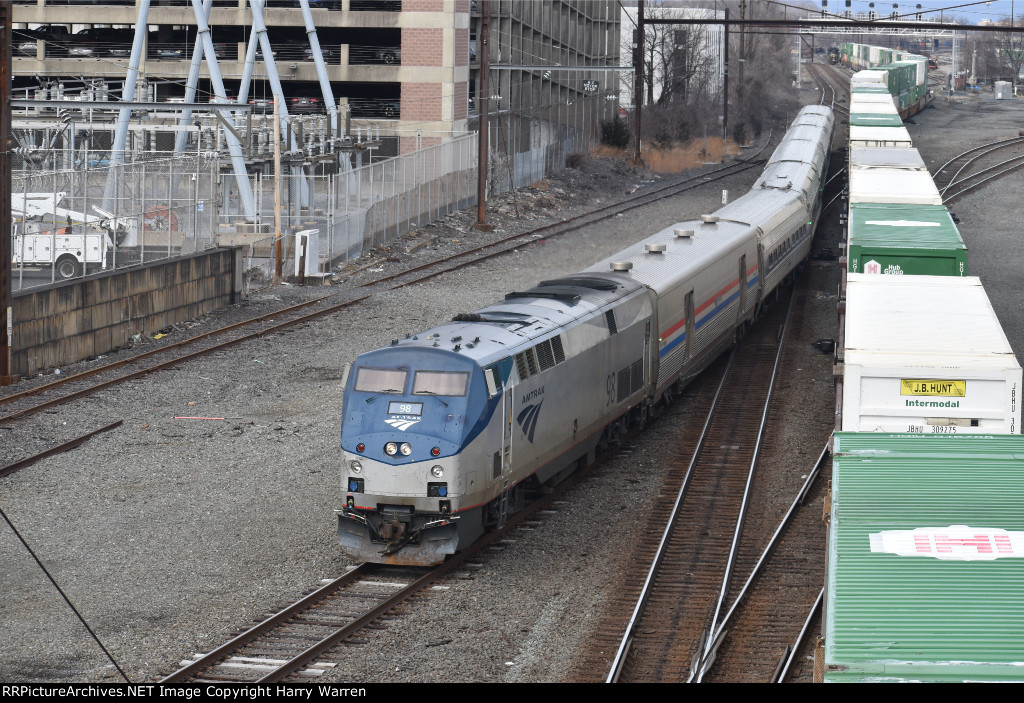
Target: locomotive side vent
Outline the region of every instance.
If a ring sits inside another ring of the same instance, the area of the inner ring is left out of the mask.
[[[515,355],[515,359],[518,373],[521,380],[525,380],[530,376],[524,352],[523,353],[519,353]]]
[[[493,456],[492,465],[492,478],[497,479],[501,477],[502,470],[502,466],[501,453],[496,451]]]
[[[551,341],[556,363],[563,363],[565,360],[565,356],[561,338],[560,335],[555,337]]]
[[[555,362],[554,355],[551,348],[551,343],[549,340],[545,340],[535,347],[541,371],[544,371],[554,366]]]
[[[626,367],[618,372],[617,379],[617,402],[623,402],[630,394],[630,368]]]
[[[682,238],[686,239],[694,237],[694,230],[678,228],[674,230],[674,235],[678,238]]]
[[[615,321],[614,312],[611,310],[607,310],[605,314],[607,324],[611,335],[617,334],[617,326]]]
[[[644,386],[643,371],[643,359],[639,359],[631,365],[631,379],[630,394],[636,393],[638,391]]]

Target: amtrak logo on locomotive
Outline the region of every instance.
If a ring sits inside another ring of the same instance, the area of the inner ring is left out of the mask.
[[[410,427],[420,421],[420,419],[408,419],[400,417],[395,417],[385,420],[385,423],[401,431],[405,431]]]
[[[517,417],[517,421],[529,441],[533,444],[535,431],[541,408],[543,401],[534,405],[526,406]]]

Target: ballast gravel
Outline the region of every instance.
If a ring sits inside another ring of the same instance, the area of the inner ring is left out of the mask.
[[[573,272],[665,226],[718,209],[724,188],[740,195],[758,175],[757,169],[612,219],[410,287],[381,294],[354,308],[141,378],[0,428],[0,451],[14,459],[121,418],[125,424],[74,449],[0,480],[0,506],[132,681],[152,680],[175,669],[181,659],[220,644],[236,631],[348,567],[335,542],[334,508],[340,504],[339,440],[342,366],[359,354],[548,278]],[[423,596],[381,630],[369,631],[363,644],[343,647],[322,658],[337,664],[318,679],[343,682],[539,682],[575,680],[577,662],[614,588],[646,517],[645,510],[659,490],[668,423],[698,423],[683,400],[672,407],[627,453],[599,469],[535,526],[524,528],[470,569]],[[9,527],[0,527],[0,679],[6,682],[117,681],[122,679]],[[412,234],[432,242],[408,255],[400,241],[366,259],[385,271],[571,214],[669,180],[593,159],[532,191],[499,201],[491,217],[501,231],[489,235],[472,230],[473,213],[462,213]],[[1016,231],[1008,203],[1019,190],[1011,179],[964,200],[959,207],[974,271],[999,261],[992,283],[1009,298],[996,307],[1020,311],[1022,262],[997,254]],[[969,105],[940,105],[919,117],[911,132],[928,160],[946,158],[963,134],[958,115],[972,115],[972,140],[980,140],[997,122]],[[830,365],[808,353],[807,379],[785,384],[781,401],[798,425],[819,410],[830,386]],[[834,283],[822,274],[801,333],[807,343],[835,335]],[[241,307],[209,316],[204,325],[216,325],[257,308],[329,291],[284,286],[253,293]],[[819,438],[801,443],[790,431],[785,447],[817,455]],[[342,287],[374,275],[353,265],[342,272]],[[1019,316],[1007,329],[1019,354],[1024,348]],[[1015,101],[998,108],[1019,121],[1022,105]],[[940,124],[945,136],[925,137],[931,123]],[[221,420],[182,420],[184,416],[225,418]],[[820,272],[831,264],[813,262]]]

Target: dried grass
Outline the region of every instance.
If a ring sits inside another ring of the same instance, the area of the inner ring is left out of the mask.
[[[705,142],[702,137],[668,149],[660,149],[644,144],[642,151],[642,158],[645,166],[656,173],[677,173],[700,166],[705,163],[718,163],[722,160],[723,140],[719,137],[708,137],[705,152]],[[629,163],[632,158],[632,150],[619,149],[605,145],[597,145],[590,150],[593,155]],[[735,155],[739,153],[739,146],[732,142],[728,142],[728,155]]]

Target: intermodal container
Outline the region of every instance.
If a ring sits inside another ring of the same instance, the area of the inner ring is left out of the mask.
[[[925,205],[943,205],[942,197],[939,193],[930,174],[926,171],[909,171],[901,169],[876,168],[871,170],[858,169],[852,170],[849,175],[849,201],[851,206],[856,203],[883,203]],[[851,133],[856,128],[851,125]]]
[[[1004,435],[976,436],[918,436],[840,432],[835,435],[828,509],[828,544],[824,607],[824,643],[816,669],[824,682],[1024,682],[1024,437]]]
[[[895,147],[908,148],[912,147],[912,141],[908,131],[905,127],[885,127],[849,125],[850,146],[883,147]]]
[[[945,206],[880,204],[856,204],[850,206],[847,252],[849,272],[888,275],[916,275],[967,276],[967,249],[953,220]]]
[[[856,112],[851,106],[849,121],[850,126],[877,127],[901,127],[903,122],[897,111],[893,109],[892,114],[887,114],[880,112]]]
[[[913,148],[899,148],[891,147],[883,148],[861,147],[852,147],[850,151],[850,168],[896,168],[904,170],[923,171],[928,170],[918,150]]]
[[[1019,434],[1022,372],[978,277],[926,276],[892,276],[848,273],[845,310],[845,343],[841,353],[843,386],[841,430],[845,431],[898,432],[925,434]]]

